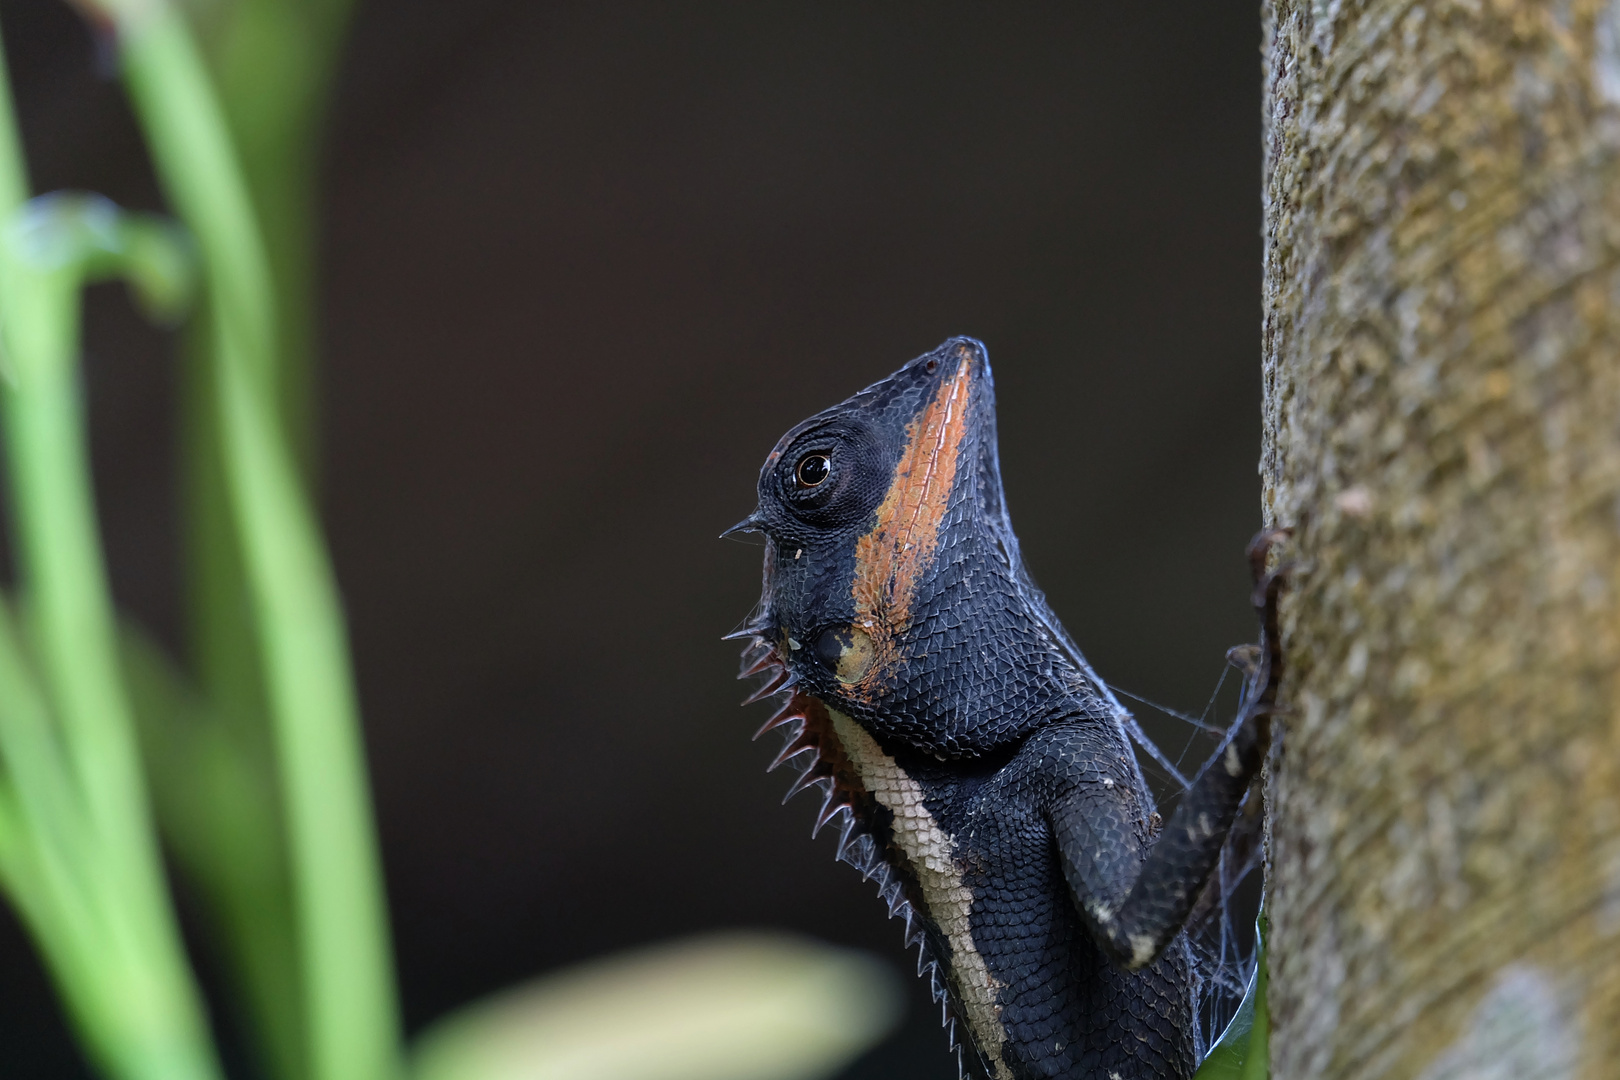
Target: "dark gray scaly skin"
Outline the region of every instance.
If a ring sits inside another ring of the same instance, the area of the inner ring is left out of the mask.
[[[825,793],[816,828],[841,817],[839,856],[872,878],[920,951],[919,973],[928,975],[965,1069],[999,1080],[1045,1077],[1184,1078],[1197,1067],[1195,975],[1182,927],[1210,876],[1238,808],[1264,757],[1280,662],[1275,650],[1277,577],[1263,574],[1271,533],[1251,545],[1263,646],[1232,653],[1247,679],[1239,720],[1162,828],[1125,733],[1122,713],[1090,670],[1024,570],[1004,504],[997,456],[993,385],[984,346],[958,337],[784,435],[761,469],[758,510],[737,527],[767,536],[762,604],[745,630],[744,674],[766,677],[751,701],[778,694],[784,703],[760,732],[783,726],[791,737],[773,764],[796,758],[804,767],[789,795],[815,785]],[[959,1027],[971,1052],[962,1060]]]

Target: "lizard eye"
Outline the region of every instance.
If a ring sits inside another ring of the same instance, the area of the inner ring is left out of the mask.
[[[823,483],[830,473],[830,457],[823,453],[814,453],[805,456],[798,462],[795,472],[795,479],[800,488],[814,488]]]
[[[762,477],[761,505],[778,505],[799,522],[817,529],[841,529],[865,518],[881,501],[888,487],[888,472],[876,433],[863,424],[839,416],[798,435]]]

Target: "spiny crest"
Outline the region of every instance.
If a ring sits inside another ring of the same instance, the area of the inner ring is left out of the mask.
[[[824,797],[812,828],[813,839],[832,819],[842,816],[835,858],[854,867],[865,880],[874,881],[891,917],[903,920],[903,946],[918,948],[917,976],[927,977],[932,999],[939,1005],[949,1048],[956,1056],[959,1080],[968,1080],[965,1040],[959,1037],[959,1017],[952,1005],[940,964],[929,945],[923,919],[905,895],[903,882],[888,864],[876,839],[865,829],[858,816],[853,794],[841,781],[827,741],[836,738],[831,731],[811,722],[811,701],[795,689],[796,680],[763,634],[767,627],[755,623],[727,636],[727,640],[746,638],[738,678],[762,677],[759,685],[743,702],[746,706],[776,695],[781,703],[754,735],[755,740],[771,730],[783,729],[787,736],[781,749],[767,766],[768,772],[804,755],[810,755],[784,797],[783,803],[809,787],[821,786]]]

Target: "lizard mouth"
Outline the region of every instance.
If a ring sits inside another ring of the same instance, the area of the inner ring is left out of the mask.
[[[803,690],[762,627],[750,627],[732,636],[746,638],[738,679],[760,678],[759,684],[744,705],[774,698],[777,709],[754,734],[756,740],[771,730],[782,730],[787,737],[766,770],[772,771],[791,761],[799,771],[782,802],[808,789],[821,789],[823,798],[812,828],[812,838],[836,819],[840,819],[836,858],[854,867],[867,880],[874,881],[891,917],[903,919],[905,948],[918,947],[917,976],[928,978],[932,999],[939,1005],[950,1048],[956,1054],[960,1077],[967,1077],[966,1047],[960,1035],[959,1012],[944,979],[937,931],[909,896],[906,882],[885,851],[885,842],[868,826],[877,804],[866,791],[843,748],[825,704]]]

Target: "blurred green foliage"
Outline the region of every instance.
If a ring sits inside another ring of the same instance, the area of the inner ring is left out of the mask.
[[[0,603],[0,883],[35,940],[87,1052],[101,1073],[124,1080],[218,1080],[223,1072],[164,878],[163,846],[199,895],[265,1072],[278,1080],[402,1080],[407,1072],[345,625],[312,501],[315,157],[321,116],[348,13],[347,0],[217,0],[190,10],[168,0],[80,0],[80,9],[117,43],[122,75],[162,188],[180,223],[125,212],[95,194],[31,195],[4,68],[0,65],[0,408],[17,564],[13,595]],[[711,939],[617,959],[473,1007],[430,1032],[417,1058],[423,1080],[535,1076],[620,1077],[806,1078],[834,1072],[893,1026],[898,998],[892,974],[868,960],[790,938]],[[176,660],[113,610],[96,520],[78,371],[81,290],[88,282],[123,278],[146,313],[165,325],[185,321],[182,451],[188,655]]]

